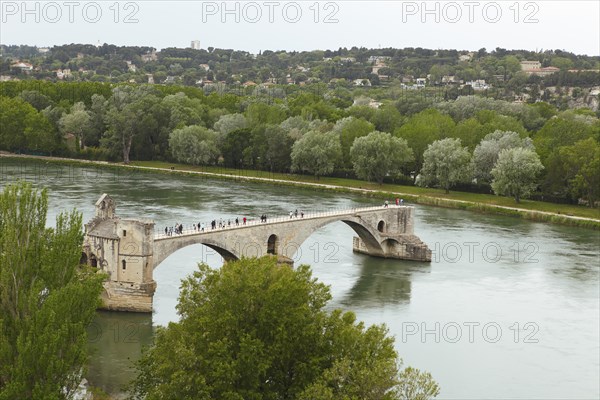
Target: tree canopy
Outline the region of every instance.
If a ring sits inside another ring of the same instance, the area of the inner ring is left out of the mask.
[[[522,139],[516,132],[504,131],[497,130],[485,136],[483,140],[478,144],[473,153],[473,159],[474,175],[478,182],[486,183],[490,183],[492,179],[491,171],[497,162],[499,154],[502,150],[512,148],[519,147],[533,149],[533,145],[530,138],[526,138]]]
[[[496,194],[513,196],[518,204],[522,198],[527,196],[537,188],[537,179],[539,174],[543,168],[538,155],[533,150],[524,148],[517,147],[502,150],[498,156],[498,160],[491,173],[493,177],[492,188]]]
[[[332,133],[323,133],[316,131],[309,131],[293,144],[291,155],[292,163],[292,170],[308,172],[318,177],[332,172],[335,166],[339,161],[341,157],[341,147],[338,134]]]
[[[385,176],[389,174],[396,174],[401,172],[403,167],[414,160],[413,150],[408,147],[406,140],[392,136],[391,134],[374,131],[367,135],[356,139],[351,149],[350,153],[354,169],[357,176],[361,179],[372,181],[382,184]]]
[[[57,218],[55,228],[46,228],[47,191],[33,189],[30,184],[19,183],[6,186],[0,194],[0,399],[62,399],[71,397],[82,379],[87,352],[87,341],[86,328],[92,320],[99,302],[103,277],[80,265],[82,236],[82,216],[79,212],[62,213]]]
[[[226,263],[219,271],[204,265],[183,282],[177,310],[181,317],[179,321],[157,331],[155,343],[142,357],[138,365],[138,375],[133,385],[133,391],[138,398],[157,399],[161,398],[266,399],[300,399],[323,400],[346,399],[402,399],[401,389],[413,386],[413,392],[425,393],[422,399],[432,398],[439,393],[439,387],[428,374],[418,373],[419,379],[401,374],[398,356],[385,326],[374,325],[368,327],[357,321],[353,313],[336,310],[328,313],[324,308],[331,297],[328,287],[313,278],[307,265],[294,269],[277,264],[276,257],[258,258]]]
[[[217,143],[217,133],[202,126],[187,126],[173,131],[170,136],[169,141],[169,145],[175,159],[182,162],[194,165],[209,165],[215,163],[219,154]]]
[[[417,183],[421,186],[435,186],[443,188],[448,194],[450,188],[458,183],[468,181],[471,176],[470,162],[471,158],[470,154],[466,148],[461,146],[460,139],[445,138],[447,139],[438,140],[429,145],[423,156],[424,162]]]

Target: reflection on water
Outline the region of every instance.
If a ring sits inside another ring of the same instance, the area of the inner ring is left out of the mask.
[[[143,347],[151,344],[153,332],[152,319],[151,314],[98,311],[94,320],[88,329],[90,361],[87,366],[88,370],[87,378],[91,385],[101,388],[108,393],[121,393],[134,376],[134,363],[139,359]]]
[[[393,259],[378,259],[364,255],[360,255],[360,262],[362,265],[360,269],[360,275],[342,303],[350,309],[353,307],[379,306],[387,304],[401,304],[410,302],[411,292],[411,283],[412,275],[426,273],[430,272],[430,264],[405,261],[400,262]]]

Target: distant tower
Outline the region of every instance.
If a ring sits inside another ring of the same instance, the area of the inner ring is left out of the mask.
[[[191,48],[196,50],[200,50],[201,49],[200,45],[200,41],[198,40],[194,40],[192,41],[191,42]]]

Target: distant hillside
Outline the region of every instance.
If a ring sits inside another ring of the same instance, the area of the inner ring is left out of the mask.
[[[167,48],[159,52],[149,47],[122,47],[106,44],[100,46],[77,44],[70,44],[48,48],[0,45],[1,58],[0,69],[1,80],[24,79],[171,84],[211,88],[217,85],[236,86],[245,89],[260,85],[303,85],[321,83],[333,86],[381,88],[396,87],[412,91],[432,86],[444,91],[444,98],[455,98],[461,94],[481,93],[496,98],[529,102],[548,101],[562,108],[586,106],[597,112],[598,102],[593,87],[600,85],[600,58],[557,50],[538,52],[497,48],[489,53],[485,48],[475,52],[452,50],[434,50],[419,48],[393,49],[341,48],[337,50],[322,50],[306,52],[264,51],[256,54],[228,49],[194,49]]]

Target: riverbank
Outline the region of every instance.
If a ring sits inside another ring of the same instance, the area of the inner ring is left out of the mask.
[[[0,157],[18,159],[35,159],[64,164],[90,165],[108,168],[129,169],[159,173],[178,173],[220,179],[229,179],[313,188],[320,190],[332,190],[340,192],[359,193],[368,196],[386,199],[402,198],[407,201],[419,204],[451,208],[516,217],[541,222],[545,222],[582,227],[600,230],[600,210],[587,207],[525,200],[518,204],[511,198],[483,194],[460,192],[445,193],[439,189],[387,184],[380,185],[368,182],[341,178],[322,177],[318,180],[311,176],[287,174],[250,170],[239,170],[216,167],[203,167],[152,161],[139,161],[126,165],[120,163],[51,157],[22,155],[0,152]]]

